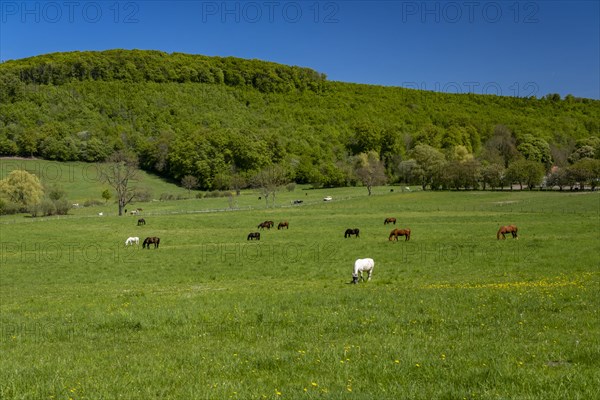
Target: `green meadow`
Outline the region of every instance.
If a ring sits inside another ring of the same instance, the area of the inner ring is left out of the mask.
[[[316,399],[591,399],[600,396],[599,193],[517,192],[438,192],[404,191],[399,187],[379,187],[369,197],[365,188],[309,190],[300,186],[279,192],[274,207],[267,208],[255,191],[244,191],[240,197],[191,199],[137,203],[147,224],[137,227],[137,216],[116,217],[116,204],[74,208],[67,216],[38,218],[16,215],[0,217],[0,399]],[[104,186],[93,179],[80,179],[85,164],[62,164],[60,178],[45,177],[65,187],[73,203],[99,197]],[[355,258],[375,259],[372,281],[349,285]],[[263,220],[289,221],[289,230],[261,230],[261,241],[245,240]],[[147,175],[143,179],[157,197],[162,192],[187,195],[187,191]],[[383,224],[385,217],[397,217],[397,227],[412,229],[411,241],[388,242],[392,226]],[[160,236],[160,248],[124,247],[128,236]],[[518,224],[519,239],[496,240],[499,225]],[[344,238],[345,228],[360,228],[360,238]],[[38,163],[40,171],[54,164]],[[2,175],[9,169],[4,161]]]

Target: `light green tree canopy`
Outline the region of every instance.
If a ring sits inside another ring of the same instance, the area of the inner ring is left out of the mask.
[[[6,178],[0,181],[0,192],[6,196],[10,201],[23,207],[23,208],[27,208],[40,202],[44,194],[43,187],[38,177],[24,170],[13,170]]]

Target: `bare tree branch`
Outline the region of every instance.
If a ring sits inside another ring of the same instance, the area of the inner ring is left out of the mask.
[[[115,191],[117,195],[118,207],[118,216],[123,215],[123,210],[127,204],[131,202],[135,196],[136,187],[129,184],[138,180],[138,161],[136,157],[120,151],[113,154],[103,166],[101,170],[100,176],[102,180],[110,185]]]

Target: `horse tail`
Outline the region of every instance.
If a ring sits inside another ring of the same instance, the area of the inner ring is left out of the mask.
[[[500,237],[501,231],[503,229],[500,228],[497,233],[497,238],[499,241]]]

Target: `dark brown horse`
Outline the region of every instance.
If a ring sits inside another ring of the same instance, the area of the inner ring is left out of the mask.
[[[146,223],[145,219],[144,218],[140,218],[139,220],[138,218],[137,224],[138,226],[143,225],[147,224]]]
[[[384,219],[384,225],[386,225],[390,223],[396,224],[396,218],[391,217]]]
[[[353,229],[347,229],[345,232],[344,237],[347,238],[353,235],[358,238],[359,236],[359,229],[357,228]]]
[[[279,230],[284,228],[289,229],[289,225],[287,221],[283,221],[279,223],[277,229]]]
[[[252,240],[257,239],[255,240],[260,240],[260,233],[258,232],[253,232],[248,234],[247,240]]]
[[[257,226],[258,229],[262,229],[266,228],[269,229],[271,228],[271,224],[270,221],[265,221],[261,223]]]
[[[143,248],[147,248],[149,249],[151,244],[154,244],[154,248],[159,248],[160,238],[156,237],[147,237],[143,242]]]
[[[394,240],[398,241],[398,237],[401,236],[405,236],[405,241],[411,240],[410,239],[411,232],[409,228],[405,229],[396,229],[392,230],[389,236],[390,241]]]
[[[501,235],[503,240],[506,239],[505,234],[510,233],[514,239],[518,239],[517,233],[518,229],[517,226],[513,225],[509,225],[507,226],[501,226],[497,233],[497,239],[501,239],[500,238]]]

